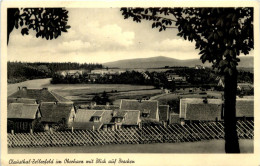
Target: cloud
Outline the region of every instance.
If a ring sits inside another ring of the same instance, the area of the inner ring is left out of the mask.
[[[88,42],[84,42],[80,40],[71,40],[73,41],[63,42],[58,45],[58,50],[61,51],[71,52],[84,50],[91,47],[91,44]]]
[[[68,35],[68,38],[73,39],[81,39],[82,41],[91,43],[92,46],[95,46],[90,50],[103,49],[101,50],[120,49],[124,49],[132,45],[133,45],[135,37],[135,33],[131,31],[123,31],[121,27],[116,24],[109,24],[101,26],[98,21],[94,21],[92,22],[88,22],[80,27],[75,27],[79,29],[77,30],[72,30],[72,32],[77,31],[76,36],[75,34],[73,38],[72,35]]]
[[[153,45],[153,49],[160,51],[179,51],[181,50],[183,52],[195,50],[195,42],[192,42],[181,39],[168,39],[168,38],[159,42],[155,42]]]

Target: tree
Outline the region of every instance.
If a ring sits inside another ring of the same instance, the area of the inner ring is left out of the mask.
[[[62,32],[67,32],[67,29],[71,28],[69,27],[71,26],[67,25],[68,17],[68,11],[62,8],[20,8],[22,9],[16,8],[8,8],[7,11],[7,45],[9,42],[9,37],[11,32],[13,31],[14,27],[17,29],[21,26],[21,31],[22,35],[26,34],[27,35],[29,34],[29,30],[32,29],[36,31],[36,38],[40,37],[52,40],[53,38],[57,39],[56,38],[61,35]]]
[[[218,73],[224,76],[225,87],[224,90],[224,109],[225,143],[225,149],[226,153],[240,153],[236,127],[236,111],[235,107],[236,103],[237,79],[237,66],[239,61],[240,61],[238,57],[241,53],[248,54],[250,50],[254,48],[253,27],[253,8],[120,8],[125,19],[132,18],[135,22],[139,23],[143,20],[147,20],[152,22],[152,28],[159,28],[159,31],[165,30],[171,28],[178,28],[178,35],[186,40],[193,41],[195,42],[195,48],[200,50],[200,53],[202,62],[209,61]]]

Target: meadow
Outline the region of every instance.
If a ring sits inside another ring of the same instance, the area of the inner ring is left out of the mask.
[[[120,99],[134,99],[153,96],[161,93],[161,89],[156,89],[152,86],[140,85],[118,84],[50,84],[51,79],[47,78],[49,79],[41,79],[31,80],[19,83],[13,84],[8,84],[8,95],[9,95],[17,91],[18,86],[22,87],[25,86],[30,89],[32,88],[34,89],[41,88],[45,87],[54,92],[64,97],[73,101],[77,104],[78,103],[86,103],[90,102],[94,95],[103,93],[105,90],[112,101],[116,101],[115,102],[116,105]]]

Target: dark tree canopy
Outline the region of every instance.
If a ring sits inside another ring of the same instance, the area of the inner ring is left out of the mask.
[[[68,12],[66,9],[60,8],[24,8],[20,9],[16,8],[8,8],[7,11],[8,15],[7,16],[8,27],[7,28],[7,44],[8,44],[11,31],[12,33],[14,26],[17,30],[20,26],[22,35],[28,35],[30,29],[36,31],[36,38],[40,37],[52,40],[53,38],[57,39],[56,38],[61,35],[62,32],[67,32],[67,29],[71,28],[69,27],[71,26],[67,25],[68,17]]]
[[[254,47],[253,28],[253,8],[120,8],[125,19],[132,17],[134,22],[141,22],[141,20],[147,20],[152,21],[152,28],[159,28],[159,31],[165,30],[169,28],[177,28],[179,33],[177,35],[184,38],[186,40],[195,41],[196,50],[199,48],[202,62],[208,61],[212,63],[214,68],[218,69],[219,72],[223,74],[228,72],[229,74],[233,73],[239,61],[240,60],[236,57],[242,53],[247,54]]]
[[[237,65],[240,60],[238,57],[241,53],[248,54],[250,50],[254,48],[253,27],[253,8],[121,8],[122,14],[126,20],[128,18],[133,18],[133,21],[138,23],[142,20],[147,20],[152,22],[152,28],[159,28],[159,31],[165,30],[169,28],[178,28],[178,36],[190,41],[195,41],[195,48],[200,50],[199,54],[201,55],[200,59],[204,62],[209,61],[213,67],[219,73],[224,76],[225,87],[224,90],[224,109],[225,143],[225,149],[227,153],[240,153],[236,127],[236,105],[237,83],[237,74],[238,76]]]

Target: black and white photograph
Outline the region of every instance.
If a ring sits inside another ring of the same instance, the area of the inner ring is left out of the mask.
[[[1,147],[6,146],[6,155],[17,156],[21,155],[49,156],[41,160],[26,159],[2,158],[0,162],[9,165],[64,164],[69,165],[92,164],[141,165],[130,156],[141,155],[162,155],[182,154],[185,161],[185,154],[256,154],[259,143],[255,143],[255,117],[259,114],[255,106],[256,83],[255,72],[259,72],[254,67],[257,50],[259,33],[255,26],[259,27],[259,8],[249,3],[247,7],[244,2],[243,6],[213,6],[205,7],[193,6],[153,5],[149,6],[113,5],[90,7],[86,5],[75,7],[60,4],[54,7],[23,5],[7,7],[3,11],[6,23],[1,25],[2,33],[1,46],[5,45],[6,55],[1,55],[1,68],[6,67],[6,71],[1,70],[1,80],[5,74],[5,98],[1,97],[1,134]],[[83,159],[69,158],[69,156],[78,154],[86,156],[96,154],[121,154],[129,157],[115,158],[90,157]],[[59,161],[51,158],[53,153],[68,157]],[[177,164],[168,162],[168,166]]]

